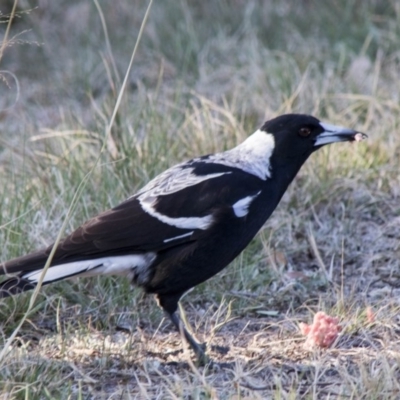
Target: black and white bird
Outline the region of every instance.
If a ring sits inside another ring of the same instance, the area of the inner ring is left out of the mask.
[[[156,296],[159,304],[179,331],[183,333],[201,363],[205,358],[205,346],[196,342],[186,329],[177,313],[178,301],[185,292],[215,275],[229,264],[246,247],[275,209],[286,190],[303,164],[313,152],[330,143],[362,140],[367,136],[354,130],[323,123],[310,115],[288,114],[270,120],[238,146],[228,151],[200,157],[177,165],[165,171],[151,181],[138,192],[119,205],[92,218],[60,242],[43,280],[43,286],[66,278],[117,274],[126,275],[133,283]],[[52,248],[50,247],[3,263],[0,269],[0,274],[17,274],[0,283],[0,297],[5,297],[35,288]]]

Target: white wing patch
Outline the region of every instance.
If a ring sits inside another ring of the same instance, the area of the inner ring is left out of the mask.
[[[99,258],[95,259],[79,261],[53,266],[48,269],[44,278],[43,283],[51,282],[76,276],[86,277],[100,275],[129,275],[133,278],[140,284],[146,282],[149,276],[149,267],[156,257],[155,253],[150,252],[142,254]],[[26,279],[34,283],[38,282],[43,270],[37,270],[22,275],[22,278]]]
[[[175,218],[167,216],[156,211],[157,198],[160,196],[166,196],[207,180],[216,178],[227,174],[231,174],[231,171],[202,175],[195,175],[193,167],[185,167],[189,163],[184,163],[171,168],[166,171],[151,181],[136,194],[143,210],[153,217],[166,224],[183,229],[197,229],[206,230],[213,222],[213,215],[201,217],[181,217]],[[166,241],[175,239],[166,239]]]
[[[179,217],[177,218],[169,217],[156,211],[155,206],[157,199],[152,197],[144,196],[139,196],[139,201],[141,205],[143,210],[153,217],[166,224],[177,227],[183,229],[197,229],[206,230],[213,222],[213,216],[211,215],[206,216],[202,217]]]
[[[232,207],[236,217],[240,218],[246,216],[248,213],[250,204],[261,192],[260,190],[259,192],[252,196],[248,196],[236,202]]]

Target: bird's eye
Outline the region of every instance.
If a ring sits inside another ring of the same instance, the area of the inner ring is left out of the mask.
[[[311,129],[306,127],[302,127],[304,128],[300,128],[299,132],[298,132],[301,137],[306,137],[310,135],[311,133]]]

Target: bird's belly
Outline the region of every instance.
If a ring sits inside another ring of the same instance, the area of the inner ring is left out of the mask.
[[[219,229],[212,232],[203,239],[192,244],[169,250],[164,254],[159,255],[160,259],[156,265],[154,274],[151,280],[145,287],[147,292],[165,294],[182,293],[214,276],[224,268],[236,257],[241,253],[258,231],[259,225],[252,227],[247,224],[239,223],[235,224],[231,224],[224,229]]]

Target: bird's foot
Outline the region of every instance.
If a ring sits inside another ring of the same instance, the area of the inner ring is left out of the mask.
[[[206,343],[191,343],[191,346],[195,353],[196,357],[196,363],[195,363],[197,367],[201,367],[212,364],[212,360],[206,353]]]

